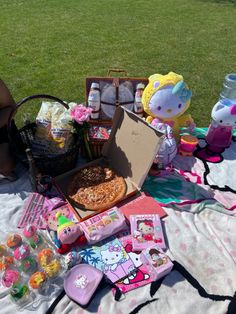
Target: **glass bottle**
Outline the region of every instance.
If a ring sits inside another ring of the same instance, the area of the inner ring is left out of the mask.
[[[225,77],[223,85],[223,88],[220,94],[220,98],[222,99],[227,98],[232,100],[236,100],[236,73],[230,73],[232,74],[227,74]]]
[[[38,169],[35,163],[35,161],[33,157],[32,152],[30,148],[28,148],[25,150],[28,161],[29,167],[29,178],[33,191],[36,192],[38,191],[37,186],[38,188],[38,182],[40,181],[41,175],[41,174]]]
[[[99,84],[94,82],[94,83],[91,84],[91,86],[88,97],[88,107],[90,107],[94,110],[93,111],[91,115],[91,119],[97,119],[99,118],[100,104],[100,91]]]
[[[139,83],[138,85],[137,83],[135,95],[134,108],[134,112],[141,117],[143,117],[143,112],[142,97],[143,91],[145,87],[146,86],[142,83]]]

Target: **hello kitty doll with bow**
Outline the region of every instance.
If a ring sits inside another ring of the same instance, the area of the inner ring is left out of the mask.
[[[180,127],[188,127],[191,133],[195,127],[193,120],[190,114],[184,114],[190,105],[190,100],[193,94],[184,81],[182,76],[177,74],[173,72],[169,72],[168,74],[164,75],[159,74],[155,74],[149,77],[149,83],[145,88],[142,97],[142,103],[145,111],[148,115],[147,119],[146,119],[148,123],[152,123],[155,118],[158,119],[158,122],[165,123],[172,127],[174,136],[177,141],[179,141],[180,135]]]
[[[148,215],[130,215],[131,232],[132,238],[132,244],[135,251],[144,249],[150,246],[151,245],[158,244],[161,248],[165,249],[165,243],[162,229],[161,222],[159,215],[155,214],[151,215],[146,214]]]
[[[230,146],[232,138],[232,132],[236,127],[236,100],[233,100],[225,98],[217,102],[214,106],[211,113],[212,121],[208,129],[206,136],[206,140],[208,144],[208,149],[214,152],[219,150],[224,149]]]

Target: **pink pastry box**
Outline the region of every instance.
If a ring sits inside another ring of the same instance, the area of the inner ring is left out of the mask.
[[[164,249],[166,248],[163,232],[161,223],[160,216],[156,214],[147,214],[143,215],[131,215],[130,218],[131,230],[133,249],[137,251],[140,251],[154,245],[158,245],[159,248]]]
[[[140,259],[143,264],[147,268],[152,279],[155,281],[161,278],[166,275],[172,270],[173,266],[173,264],[167,255],[156,245],[143,250],[140,256]]]

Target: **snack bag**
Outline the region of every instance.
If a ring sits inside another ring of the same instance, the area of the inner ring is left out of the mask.
[[[43,101],[40,109],[36,118],[36,124],[37,126],[35,136],[36,139],[41,140],[50,139],[51,135],[50,134],[51,127],[52,111],[54,104],[54,103],[47,102]]]
[[[76,103],[70,103],[69,105],[70,109],[68,110],[63,107],[59,104],[54,105],[52,114],[51,133],[52,140],[51,151],[53,153],[64,153],[67,151],[71,144],[73,139],[72,132],[72,127],[71,122],[70,111]]]

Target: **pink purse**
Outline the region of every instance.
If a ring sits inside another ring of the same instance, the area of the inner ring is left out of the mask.
[[[101,271],[90,265],[86,264],[79,264],[74,266],[71,270],[67,272],[64,280],[64,289],[67,296],[82,307],[87,307],[92,299],[98,288],[98,287],[103,288],[102,287],[107,285],[116,290],[115,300],[119,300],[121,296],[121,292],[118,287],[115,286]]]
[[[68,297],[83,307],[87,306],[92,297],[99,285],[103,277],[103,273],[99,270],[87,264],[81,264],[74,266],[69,272],[68,271],[64,280],[64,288],[66,293]]]

